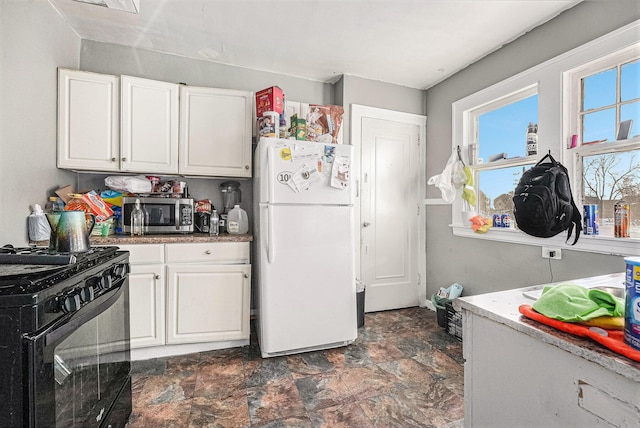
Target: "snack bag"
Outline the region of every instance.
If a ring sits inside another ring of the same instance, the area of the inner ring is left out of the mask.
[[[341,126],[344,110],[342,106],[334,106],[330,105],[326,106],[316,105],[310,105],[306,120],[306,140],[328,144],[337,144],[337,137]]]

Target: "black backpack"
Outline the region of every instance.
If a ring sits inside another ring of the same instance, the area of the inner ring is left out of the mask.
[[[518,228],[529,235],[545,238],[554,236],[568,229],[567,240],[568,242],[575,226],[575,239],[571,245],[575,245],[578,240],[582,226],[582,217],[573,200],[567,169],[553,158],[549,153],[538,162],[535,166],[524,172],[514,192],[513,200],[514,206],[514,215]],[[549,162],[542,162],[548,158]]]

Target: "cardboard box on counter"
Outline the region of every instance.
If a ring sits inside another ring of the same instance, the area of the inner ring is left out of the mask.
[[[281,115],[283,114],[284,104],[284,96],[282,91],[283,90],[276,86],[268,88],[256,92],[256,117],[258,118],[262,117],[265,111],[273,111]]]
[[[302,141],[306,140],[306,120],[302,118],[298,118],[296,113],[291,116],[290,123],[291,123],[290,132],[290,136],[297,140],[302,140]]]

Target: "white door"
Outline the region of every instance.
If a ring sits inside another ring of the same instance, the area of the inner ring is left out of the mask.
[[[121,76],[121,171],[150,172],[156,174],[178,174],[178,150],[179,92],[177,84],[157,81],[127,76]]]
[[[365,309],[368,312],[414,306],[425,303],[426,285],[419,279],[424,276],[424,223],[422,206],[424,195],[424,139],[427,117],[360,106],[351,106],[353,144],[360,146],[360,231],[360,279],[366,284]]]
[[[179,170],[181,174],[188,174],[208,176],[251,177],[253,105],[253,93],[248,91],[182,86],[180,86],[180,113],[181,117]]]

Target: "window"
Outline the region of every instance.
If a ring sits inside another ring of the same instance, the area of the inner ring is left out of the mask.
[[[465,162],[469,163],[473,171],[477,196],[476,213],[488,217],[495,213],[510,213],[512,192],[522,173],[549,152],[569,170],[574,201],[579,208],[584,204],[600,204],[601,227],[598,236],[582,236],[575,246],[566,245],[566,233],[550,238],[532,237],[514,228],[491,228],[486,234],[473,233],[468,220],[469,214],[462,198],[456,196],[451,209],[453,235],[470,238],[539,246],[550,246],[597,253],[640,256],[640,20],[626,26],[452,103],[452,148],[461,147]],[[631,206],[630,239],[615,238],[613,231],[613,205],[622,198]],[[527,156],[525,135],[528,122],[539,123],[537,155]],[[621,123],[632,121],[631,130],[626,139],[618,140]],[[489,158],[505,152],[504,158],[489,162]]]
[[[527,152],[527,132],[529,125],[538,123],[538,102],[537,87],[521,90],[469,112],[473,127],[469,147],[472,147],[469,158],[474,174],[474,181],[477,192],[477,203],[474,210],[484,217],[491,218],[496,214],[501,216],[506,214],[513,219],[513,192],[522,174],[530,165],[535,163],[536,154]],[[501,227],[515,227],[514,221],[507,224],[500,222]]]
[[[570,95],[572,99],[570,114],[570,128],[574,132],[576,144],[569,151],[575,160],[576,176],[580,183],[576,198],[576,205],[594,204],[598,206],[599,224],[598,236],[614,237],[615,205],[621,201],[630,206],[629,215],[629,237],[640,239],[640,130],[640,58],[636,49],[626,49],[584,65],[570,73]],[[624,131],[625,125],[631,127]]]

